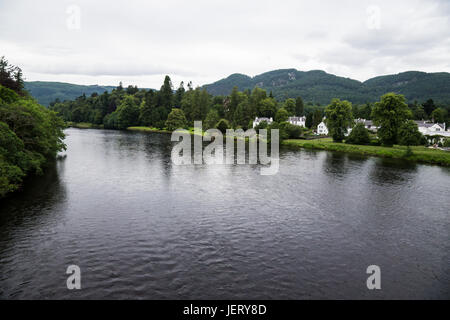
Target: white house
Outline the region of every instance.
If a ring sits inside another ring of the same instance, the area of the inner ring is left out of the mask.
[[[301,126],[302,127],[306,127],[306,117],[302,116],[304,117],[289,117],[288,122],[293,125]]]
[[[328,135],[329,132],[327,127],[324,121],[323,121],[318,125],[317,130],[317,134],[322,135]]]
[[[373,121],[364,119],[356,119],[355,121],[355,125],[358,123],[363,123],[365,128],[370,131],[374,132],[378,132],[376,131],[380,128],[378,126],[374,125]],[[347,136],[350,134],[353,128],[348,128],[347,131]]]
[[[450,137],[450,132],[446,130],[446,125],[444,122],[443,124],[437,123],[427,123],[424,121],[416,121],[419,130],[423,135],[434,136],[440,135],[441,136]]]
[[[263,117],[259,118],[257,116],[253,122],[253,128],[254,128],[263,122],[267,122],[265,123],[270,124],[273,122],[273,118],[267,118]]]

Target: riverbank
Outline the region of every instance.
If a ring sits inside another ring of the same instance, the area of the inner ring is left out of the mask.
[[[98,125],[90,123],[84,122],[79,123],[73,122],[67,122],[66,124],[68,128],[69,127],[81,129],[104,129],[104,126],[102,125]]]
[[[353,145],[342,143],[334,143],[331,138],[323,138],[325,139],[309,140],[285,140],[282,144],[287,146],[304,148],[307,149],[315,149],[364,155],[388,158],[394,158],[423,163],[443,165],[444,166],[450,166],[450,152],[432,149],[421,146],[417,146],[411,147],[413,154],[409,156],[406,156],[407,147],[403,146],[386,147],[378,146]]]

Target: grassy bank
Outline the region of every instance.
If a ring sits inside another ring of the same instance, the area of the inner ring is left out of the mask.
[[[103,125],[96,125],[91,123],[81,122],[83,123],[67,122],[67,126],[70,127],[82,129],[103,129]]]
[[[170,133],[172,132],[167,130],[161,129],[159,129],[151,127],[135,126],[137,127],[128,127],[127,130],[133,131],[148,132],[165,133]]]
[[[408,157],[405,156],[407,147],[403,146],[395,146],[391,148],[388,147],[376,146],[351,145],[342,143],[334,143],[331,138],[323,138],[325,139],[309,140],[287,140],[283,141],[283,145],[298,147],[309,149],[316,149],[340,152],[352,153],[357,154],[390,158],[398,158],[424,163],[436,164],[446,166],[450,166],[450,152],[439,150],[430,149],[422,146],[411,147],[413,154]]]

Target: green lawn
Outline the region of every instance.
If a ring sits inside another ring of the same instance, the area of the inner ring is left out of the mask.
[[[165,133],[171,133],[171,132],[167,130],[154,128],[152,127],[137,126],[135,127],[128,127],[127,130],[134,131],[152,132]]]
[[[312,149],[317,149],[341,152],[353,153],[358,154],[391,158],[401,158],[417,162],[437,164],[446,166],[450,166],[450,152],[439,150],[430,149],[422,146],[411,147],[414,154],[405,158],[406,146],[395,146],[391,148],[379,146],[373,146],[351,145],[343,143],[334,143],[331,138],[322,138],[324,139],[310,140],[287,140],[283,141],[283,145]]]

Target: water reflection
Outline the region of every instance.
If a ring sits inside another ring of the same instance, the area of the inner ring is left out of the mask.
[[[172,166],[170,136],[163,134],[69,129],[67,157],[41,178],[30,184],[24,192],[2,202],[0,210],[0,298],[104,298],[119,299],[142,298],[228,299],[377,298],[449,298],[450,276],[447,272],[450,248],[448,203],[449,171],[436,166],[410,165],[401,162],[320,151],[281,149],[280,172],[273,176],[260,176],[260,165]],[[65,270],[68,264],[79,264],[83,271],[83,291],[69,292],[65,286]],[[365,269],[370,264],[379,264],[383,271],[383,291],[374,293],[367,290]]]

